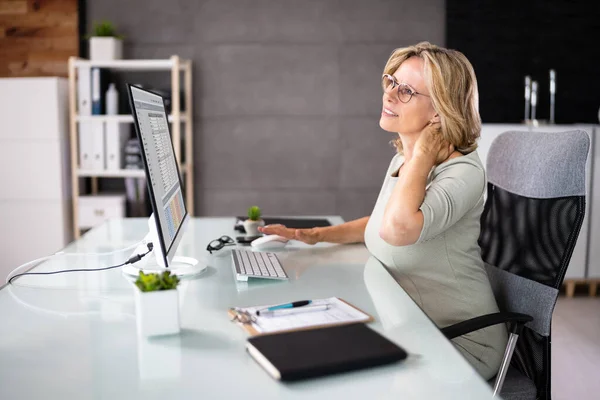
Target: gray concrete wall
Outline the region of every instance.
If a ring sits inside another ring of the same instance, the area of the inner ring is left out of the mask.
[[[380,75],[392,49],[425,40],[441,45],[445,42],[445,0],[395,1],[373,0],[221,0],[187,1],[140,0],[128,1],[88,1],[88,24],[105,19],[113,21],[125,36],[125,58],[166,58],[175,53],[194,62],[194,138],[196,215],[223,215],[244,214],[248,206],[258,204],[266,215],[287,214],[309,215],[338,214],[348,220],[370,214],[377,197],[385,170],[395,150],[387,143],[395,136],[380,129],[378,124],[381,107]],[[168,87],[168,74],[148,73],[134,77],[140,82]]]

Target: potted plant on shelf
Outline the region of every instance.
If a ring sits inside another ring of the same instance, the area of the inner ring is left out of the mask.
[[[258,227],[260,226],[264,226],[265,224],[264,220],[261,219],[261,209],[257,206],[253,206],[248,209],[248,218],[244,221],[243,225],[246,232],[246,235],[251,236],[255,236],[259,234]]]
[[[179,297],[177,287],[180,281],[176,275],[171,275],[170,271],[167,270],[161,273],[154,273],[144,274],[141,270],[135,284],[136,287],[135,292],[136,316],[138,333],[142,336],[154,336],[180,333],[179,312]]]
[[[117,60],[122,58],[122,36],[116,33],[116,29],[112,23],[108,21],[102,21],[94,24],[93,34],[88,36],[89,40],[90,60],[97,61]]]

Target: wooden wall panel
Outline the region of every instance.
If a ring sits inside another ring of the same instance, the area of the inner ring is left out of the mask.
[[[67,64],[69,56],[75,56],[79,55],[78,10],[78,0],[0,0],[0,77],[35,76],[67,76]]]

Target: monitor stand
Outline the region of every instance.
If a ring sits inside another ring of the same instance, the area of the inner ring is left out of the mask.
[[[164,259],[162,255],[162,250],[159,242],[154,215],[151,215],[148,220],[149,231],[141,243],[134,251],[131,255],[142,254],[148,251],[147,243],[153,243],[153,249],[151,253],[134,264],[125,265],[122,269],[123,274],[137,277],[140,271],[146,273],[161,273],[167,270],[181,278],[186,278],[195,276],[203,272],[206,268],[206,264],[200,262],[195,258],[179,256],[174,256],[169,263],[168,268],[164,265]],[[184,226],[182,226],[178,235],[183,235],[189,218],[184,221]],[[178,245],[178,242],[173,245]]]

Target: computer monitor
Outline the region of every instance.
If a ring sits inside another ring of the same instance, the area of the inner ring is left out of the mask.
[[[190,218],[185,203],[182,188],[182,183],[170,133],[170,130],[163,98],[159,95],[127,83],[129,101],[143,161],[152,209],[152,214],[148,220],[149,232],[144,242],[152,242],[155,263],[149,262],[147,257],[139,262],[122,268],[125,273],[138,276],[140,270],[156,272],[168,269],[179,276],[194,275],[202,271],[206,267],[195,259],[187,257],[175,257],[175,254]]]

